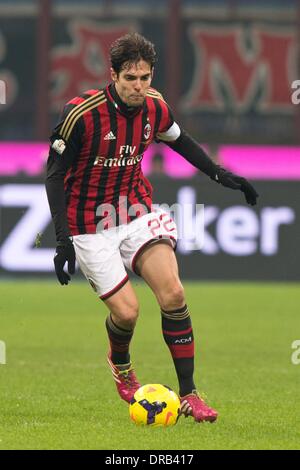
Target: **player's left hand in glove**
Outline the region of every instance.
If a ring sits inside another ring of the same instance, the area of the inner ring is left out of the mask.
[[[244,193],[246,200],[249,205],[256,205],[259,195],[251,184],[244,178],[227,171],[221,167],[218,166],[215,175],[212,179],[218,183],[226,187],[236,190],[240,190]]]
[[[69,274],[73,275],[75,272],[75,261],[76,259],[74,247],[72,241],[69,239],[65,240],[67,241],[59,242],[57,246],[56,251],[54,258],[55,271],[58,279],[61,285],[66,285],[70,282],[71,278]],[[68,262],[68,275],[63,269],[66,262]]]

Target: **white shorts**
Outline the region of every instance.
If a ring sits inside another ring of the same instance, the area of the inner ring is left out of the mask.
[[[77,235],[73,237],[73,241],[76,254],[76,258],[83,273],[93,288],[103,301],[118,291],[128,281],[128,276],[125,268],[135,272],[135,267],[138,256],[147,245],[162,240],[167,240],[175,250],[177,239],[177,231],[176,224],[167,212],[160,210],[153,212],[136,219],[127,225],[122,225],[105,230],[95,234],[91,234]]]

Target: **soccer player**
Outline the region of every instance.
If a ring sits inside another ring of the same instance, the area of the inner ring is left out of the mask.
[[[65,286],[70,280],[69,274],[74,274],[76,258],[84,275],[110,312],[105,320],[110,346],[108,360],[120,397],[128,402],[140,386],[131,363],[129,347],[133,335],[139,308],[137,298],[127,274],[125,267],[142,277],[156,296],[161,315],[163,336],[172,356],[178,380],[182,415],[191,415],[196,422],[217,420],[217,412],[207,405],[197,392],[193,377],[194,371],[194,344],[192,324],[174,252],[177,236],[175,223],[166,212],[152,210],[152,187],[142,171],[141,164],[144,152],[154,140],[164,142],[216,182],[244,193],[247,203],[256,204],[257,193],[247,180],[237,176],[216,165],[205,153],[194,139],[176,123],[168,106],[158,91],[151,87],[156,56],[153,44],[137,33],[131,33],[116,40],[112,45],[110,51],[112,81],[105,88],[89,90],[67,102],[60,121],[52,134],[47,169],[46,189],[57,238],[57,246],[54,261],[56,273],[60,283]],[[69,275],[63,269],[67,261]]]

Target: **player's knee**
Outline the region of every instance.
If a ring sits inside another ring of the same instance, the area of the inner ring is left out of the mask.
[[[127,329],[133,329],[135,326],[139,313],[139,306],[137,302],[128,302],[121,305],[123,306],[116,311],[112,313],[116,316],[118,320],[118,324],[122,327],[122,326]]]
[[[134,328],[138,318],[138,314],[139,314],[138,308],[130,307],[132,308],[125,309],[124,313],[123,311],[122,313],[122,317],[123,321],[130,329]]]
[[[185,299],[184,290],[182,285],[180,281],[176,281],[169,286],[160,297],[160,305],[162,309],[166,311],[171,310],[173,310],[177,308],[181,308],[185,303]]]

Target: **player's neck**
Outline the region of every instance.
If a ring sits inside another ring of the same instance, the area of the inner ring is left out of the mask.
[[[113,99],[116,104],[118,109],[124,114],[129,117],[131,117],[135,115],[140,111],[142,106],[136,107],[128,106],[120,97],[117,91],[114,83],[113,83],[109,86],[109,90]]]

